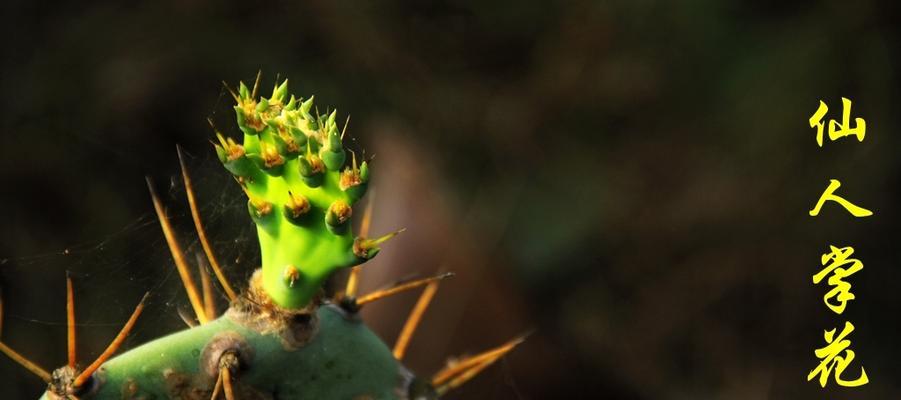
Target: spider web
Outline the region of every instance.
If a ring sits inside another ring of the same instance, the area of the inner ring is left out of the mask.
[[[74,287],[78,341],[78,361],[83,365],[90,363],[109,343],[125,322],[145,292],[150,292],[144,311],[121,352],[187,327],[179,314],[194,316],[148,194],[146,211],[109,235],[54,249],[48,252],[15,257],[0,258],[4,306],[3,341],[45,369],[51,370],[64,365],[66,355],[65,274],[70,274]],[[212,152],[195,155],[186,152],[185,161],[191,176],[200,214],[209,240],[229,282],[236,291],[241,291],[258,263],[259,253],[255,227],[246,212],[246,197]],[[176,163],[167,181],[157,180],[154,184],[190,266],[195,285],[200,289],[201,281],[198,269],[198,255],[209,272],[214,291],[218,314],[227,308],[227,298],[209,267],[195,229],[181,176]],[[44,384],[3,356],[0,365],[0,384],[25,399],[43,392]]]

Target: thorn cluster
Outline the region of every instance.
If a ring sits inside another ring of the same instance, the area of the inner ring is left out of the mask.
[[[238,126],[243,135],[241,143],[218,132],[213,144],[219,159],[227,170],[233,174],[248,196],[248,210],[258,229],[262,258],[263,284],[267,293],[278,306],[291,309],[305,307],[315,295],[328,275],[335,270],[360,264],[374,257],[379,251],[378,245],[395,234],[390,234],[376,240],[352,236],[353,205],[365,195],[370,177],[369,164],[365,161],[359,163],[354,153],[349,157],[342,141],[348,124],[339,130],[337,109],[320,114],[311,97],[304,99],[288,94],[288,80],[276,83],[269,98],[258,97],[260,74],[251,89],[241,82],[236,90],[229,89],[236,103],[234,107]]]

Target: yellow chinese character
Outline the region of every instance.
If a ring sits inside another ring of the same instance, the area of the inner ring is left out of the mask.
[[[823,299],[825,304],[834,312],[841,315],[845,309],[847,301],[854,300],[855,296],[851,291],[851,284],[842,279],[860,271],[863,267],[861,260],[849,258],[854,252],[854,248],[850,247],[838,248],[834,246],[830,246],[830,252],[822,254],[821,263],[826,267],[813,276],[813,284],[819,284],[828,274],[832,273],[827,282],[834,288],[824,295]],[[829,301],[833,298],[837,298],[836,305]],[[851,264],[850,268],[846,269],[842,267],[848,264]],[[830,260],[832,262],[827,265]]]
[[[833,193],[841,186],[841,182],[835,179],[830,179],[830,183],[827,188],[821,196],[813,209],[809,211],[809,216],[817,216],[819,213],[824,203],[828,200],[835,201],[841,205],[855,217],[867,217],[873,215],[872,211],[857,206],[839,196]]]
[[[819,375],[819,382],[821,387],[825,387],[829,376],[835,367],[834,377],[837,384],[846,387],[853,387],[866,385],[869,381],[863,366],[860,375],[857,379],[851,381],[847,381],[841,378],[844,371],[855,358],[855,352],[847,348],[851,345],[851,341],[844,338],[854,330],[854,325],[846,321],[843,330],[838,337],[834,339],[835,329],[824,331],[824,338],[827,343],[825,347],[815,350],[815,356],[821,360],[819,365],[809,373],[807,380],[811,381],[815,376]],[[839,355],[842,351],[846,352],[844,357]]]
[[[843,107],[842,116],[842,122],[840,123],[832,119],[829,120],[828,133],[829,139],[833,141],[839,138],[850,135],[855,135],[860,143],[864,140],[866,129],[866,123],[864,119],[855,117],[856,127],[850,127],[850,114],[852,102],[846,98],[842,98]],[[809,119],[810,128],[816,127],[817,130],[816,139],[818,146],[822,147],[824,124],[823,119],[829,109],[823,101],[820,101],[818,108],[815,112]]]

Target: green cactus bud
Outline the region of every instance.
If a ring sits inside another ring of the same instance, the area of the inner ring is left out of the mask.
[[[287,129],[288,133],[293,140],[299,150],[307,146],[308,139],[306,135],[298,128],[290,125]]]
[[[284,208],[285,216],[289,221],[295,224],[301,224],[310,220],[307,217],[311,208],[309,200],[301,194],[296,194],[289,191],[288,194],[289,196]]]
[[[258,226],[270,225],[273,220],[272,215],[272,203],[261,200],[248,199],[248,210],[251,217]]]
[[[298,144],[298,136],[291,134],[289,129],[284,129],[279,131],[278,139],[284,144],[284,150],[283,154],[290,159],[298,156],[300,152],[301,146],[305,145],[305,138],[300,140],[304,140],[304,144]]]
[[[341,136],[338,131],[336,126],[331,126],[329,130],[327,145],[328,148],[334,151],[337,149],[343,149]]]
[[[379,253],[381,249],[377,246],[366,247],[362,246],[367,239],[361,238],[357,238],[354,242],[353,251],[355,255],[359,258],[361,263],[373,258]]]
[[[261,98],[257,104],[255,110],[258,113],[264,113],[269,107],[269,102],[266,98]]]
[[[359,172],[361,171],[350,168],[346,168],[340,175],[339,184],[339,188],[346,193],[351,202],[354,203],[364,196],[368,186],[368,182],[364,181]]]
[[[321,160],[316,156],[314,155],[310,157],[299,157],[298,164],[302,180],[309,188],[317,188],[322,185],[325,174],[324,173],[324,166]]]
[[[335,127],[332,128],[328,135],[326,143],[319,151],[319,155],[322,159],[329,170],[339,171],[346,160],[346,153],[342,145],[340,135]],[[329,121],[333,121],[333,117],[329,117]],[[335,116],[333,112],[331,116]]]
[[[258,134],[266,128],[265,122],[263,122],[259,113],[255,112],[253,108],[253,103],[245,103],[234,106],[236,113],[236,118],[240,129],[244,134],[253,136]]]
[[[236,144],[231,138],[226,139],[221,134],[217,133],[217,137],[220,143],[214,145],[216,149],[218,157],[228,171],[237,176],[242,177],[251,177],[254,173],[255,167],[252,162],[246,157],[244,149],[241,145]]]
[[[289,288],[294,288],[296,283],[301,279],[301,273],[298,268],[293,265],[289,265],[284,268],[283,275],[283,280],[285,285]]]
[[[336,120],[337,114],[337,109],[334,109],[329,115],[326,121],[325,125],[328,130],[337,130]]]
[[[249,99],[251,97],[250,92],[248,88],[244,83],[242,80],[240,83],[239,81],[239,91],[240,99],[243,100]]]
[[[360,200],[365,194],[368,188],[368,184],[364,183],[361,183],[356,185],[352,186],[345,190],[347,194],[350,201],[354,203]]]
[[[344,150],[334,151],[323,148],[319,150],[319,155],[326,167],[330,170],[340,170],[344,163],[346,158],[346,154]]]
[[[239,128],[244,134],[249,135],[254,135],[258,133],[247,124],[247,118],[245,114],[241,105],[237,105],[233,107],[236,112],[236,118]]]
[[[273,93],[270,99],[271,102],[277,103],[281,103],[283,99],[287,96],[288,84],[288,79],[285,79],[281,85],[276,85],[273,90]]]
[[[325,216],[325,221],[329,229],[332,233],[339,234],[346,232],[349,225],[349,221],[352,215],[352,209],[345,201],[338,199],[331,204],[328,209]]]
[[[298,158],[298,165],[299,171],[302,177],[309,177],[319,172],[315,166],[310,160],[309,156],[303,156]]]
[[[286,143],[285,136],[293,143],[293,138],[287,135],[287,132],[284,132],[284,129],[278,129],[281,127],[270,128],[278,134],[270,134],[272,144],[277,152],[279,154],[283,156],[287,155],[292,151],[289,151],[287,141]],[[298,149],[294,146],[293,152],[296,153]]]
[[[357,168],[357,161],[354,153],[352,153],[352,162],[351,166],[346,168],[341,174],[339,180],[339,188],[347,194],[352,203],[357,201],[364,196],[368,186],[368,164],[364,161],[360,169]]]
[[[254,162],[245,155],[244,155],[233,160],[228,160],[223,164],[225,168],[235,176],[246,178],[253,177],[256,169]]]
[[[313,118],[310,113],[310,112],[312,108],[314,99],[315,96],[311,96],[310,98],[305,101],[304,100],[300,106],[299,110],[303,116],[304,115],[308,120]]]
[[[364,160],[360,167],[360,177],[363,183],[368,183],[370,174],[369,172],[368,163]]]
[[[260,142],[260,147],[261,151],[259,154],[255,153],[247,154],[247,157],[253,161],[259,169],[271,176],[277,177],[282,175],[285,163],[285,159],[278,151],[275,145],[265,142]]]
[[[365,194],[368,188],[368,183],[360,183],[345,189],[345,193],[346,192],[350,201],[354,203],[360,200]]]
[[[246,180],[240,179],[250,200],[248,206],[251,216],[257,224],[261,250],[262,284],[272,301],[282,307],[296,309],[308,304],[328,276],[337,269],[355,265],[377,254],[378,246],[365,247],[364,258],[355,254],[351,218],[351,204],[364,195],[369,172],[367,164],[357,167],[355,160],[349,170],[343,171],[346,155],[336,123],[337,113],[331,109],[326,117],[317,113],[315,119],[310,113],[314,109],[312,96],[304,101],[297,97],[288,97],[287,85],[283,82],[275,88],[271,99],[259,99],[245,87],[235,109],[240,126],[245,133],[241,166],[250,174]],[[293,285],[286,284],[284,272],[285,266],[294,266],[299,273],[299,280],[293,280]],[[227,159],[231,148],[227,141],[219,143],[218,155]]]
[[[291,158],[298,155],[301,149],[305,147],[307,143],[307,136],[296,125],[296,115],[289,111],[285,111],[281,114],[268,120],[267,123],[270,134],[275,133],[273,142],[279,150],[280,153]]]
[[[217,156],[220,161],[220,162],[224,163],[228,161],[228,155],[226,151],[221,145],[213,143]]]
[[[368,260],[376,256],[380,250],[379,245],[393,238],[399,234],[405,231],[405,229],[401,229],[396,231],[375,239],[371,239],[359,237],[354,240],[353,247],[353,253],[362,260]]]

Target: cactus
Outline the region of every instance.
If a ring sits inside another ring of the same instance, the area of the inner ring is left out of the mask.
[[[420,379],[401,364],[406,348],[440,281],[452,274],[442,274],[357,297],[358,266],[377,255],[381,244],[401,231],[372,239],[367,237],[372,206],[366,208],[358,236],[353,235],[352,222],[356,203],[365,195],[370,179],[369,164],[342,146],[347,123],[339,131],[336,109],[320,115],[312,100],[288,96],[288,80],[275,85],[271,97],[257,98],[260,75],[251,89],[241,82],[233,95],[238,126],[244,135],[241,144],[217,131],[214,148],[225,169],[233,175],[248,197],[247,209],[256,226],[261,250],[261,268],[254,273],[246,288],[238,294],[225,278],[206,237],[180,149],[179,157],[193,219],[210,268],[230,301],[228,310],[217,318],[211,278],[198,256],[199,273],[202,289],[198,290],[189,266],[152,183],[147,179],[154,207],[197,321],[186,319],[189,329],[174,333],[112,357],[138,320],[144,305],[143,299],[118,335],[98,359],[84,367],[77,358],[73,282],[67,277],[68,364],[51,372],[42,369],[0,340],[0,350],[47,383],[44,399],[378,399],[433,399],[465,382],[502,357],[522,341],[521,336],[501,346],[450,364],[430,379]],[[399,292],[421,287],[425,288],[392,350],[367,328],[357,312],[366,304]],[[346,289],[328,300],[321,295],[322,284],[335,270],[352,267]]]
[[[305,100],[287,96],[288,80],[274,87],[271,97],[257,100],[242,82],[234,96],[238,126],[244,134],[243,144],[239,145],[217,133],[219,143],[215,145],[218,156],[228,170],[233,173],[248,195],[248,209],[257,227],[262,256],[262,282],[267,294],[279,306],[292,309],[306,306],[327,277],[337,269],[359,264],[375,256],[379,250],[379,244],[394,235],[389,235],[375,240],[353,236],[350,221],[355,203],[365,194],[369,179],[369,166],[365,160],[358,165],[355,154],[348,157],[342,143],[343,129],[340,133],[336,121],[337,109],[327,115],[313,114],[313,97]],[[349,157],[352,163],[345,167]]]

